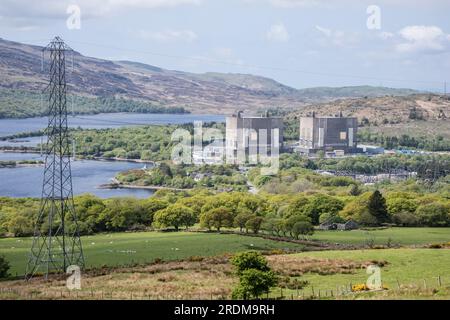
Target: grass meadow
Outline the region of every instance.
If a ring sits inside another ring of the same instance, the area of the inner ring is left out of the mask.
[[[111,266],[116,268],[94,269],[83,274],[83,289],[76,293],[66,290],[64,276],[52,276],[48,282],[38,277],[28,284],[21,279],[0,282],[0,299],[39,299],[43,298],[60,299],[82,299],[223,299],[231,297],[231,292],[238,280],[229,261],[230,254],[251,250],[267,251],[278,250],[293,252],[289,254],[274,254],[267,256],[270,265],[280,276],[280,285],[272,290],[269,298],[298,299],[450,299],[450,249],[431,249],[424,246],[428,244],[450,242],[450,229],[440,228],[393,228],[384,230],[368,231],[358,230],[345,232],[339,231],[323,231],[314,233],[313,240],[349,244],[363,244],[370,238],[376,244],[384,245],[389,242],[403,246],[399,248],[380,249],[317,251],[303,251],[304,245],[241,235],[192,232],[151,232],[102,234],[82,237],[87,267]],[[0,239],[0,253],[6,256],[12,267],[11,274],[23,275],[31,242],[30,238]],[[368,276],[366,267],[372,264],[381,265],[381,281],[390,289],[380,292],[348,293],[350,285],[366,283]],[[305,287],[296,285],[305,281]]]
[[[86,267],[115,266],[121,266],[138,263],[150,263],[157,259],[168,261],[184,259],[193,256],[213,256],[250,250],[267,251],[277,249],[300,251],[304,246],[298,244],[286,242],[278,242],[256,237],[252,237],[230,234],[200,233],[188,232],[143,232],[141,233],[121,233],[101,234],[82,237],[82,242],[86,264]],[[25,273],[27,258],[31,245],[31,238],[9,238],[0,240],[0,254],[5,255],[11,266],[10,274],[19,276]]]

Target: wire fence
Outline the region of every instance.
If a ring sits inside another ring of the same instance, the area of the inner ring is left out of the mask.
[[[382,285],[388,287],[384,290],[370,291],[353,291],[352,287],[356,283],[349,283],[326,289],[322,288],[317,288],[312,285],[299,289],[276,288],[269,293],[260,297],[261,299],[274,300],[299,300],[322,299],[345,299],[355,297],[364,297],[363,295],[369,293],[377,293],[384,292],[389,297],[395,298],[396,296],[407,295],[413,296],[416,295],[423,297],[431,296],[436,293],[441,289],[450,290],[450,276],[439,276],[402,281],[397,279],[388,281]],[[90,288],[84,288],[81,290],[56,289],[43,290],[20,288],[4,288],[0,287],[0,299],[36,299],[97,300],[224,300],[232,298],[229,294],[203,293],[196,294],[194,289],[192,294],[182,295],[174,293],[168,293],[164,295],[156,295],[149,292],[143,292],[112,290],[101,290]]]

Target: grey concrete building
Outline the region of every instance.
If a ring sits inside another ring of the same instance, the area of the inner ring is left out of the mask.
[[[358,123],[357,118],[351,117],[343,117],[342,114],[337,117],[317,117],[314,113],[311,117],[300,117],[300,139],[299,143],[300,151],[306,153],[315,153],[320,150],[327,152],[330,151],[342,150],[346,153],[352,153],[357,152],[357,133]]]
[[[283,141],[283,121],[281,117],[272,117],[267,112],[262,116],[245,116],[241,110],[238,113],[228,117],[226,117],[226,147],[227,159],[230,157],[238,158],[239,152],[243,152],[247,156],[252,149],[255,152],[264,152],[263,148],[267,148],[268,155],[270,155],[272,147],[276,147],[278,145],[281,149]]]

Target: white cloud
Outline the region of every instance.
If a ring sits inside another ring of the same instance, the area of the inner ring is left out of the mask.
[[[284,24],[280,23],[272,25],[266,35],[266,36],[269,41],[280,42],[285,42],[289,41],[290,37],[290,36]]]
[[[198,36],[194,31],[190,30],[168,30],[163,31],[151,32],[145,30],[141,30],[138,34],[140,38],[149,40],[153,40],[163,42],[172,42],[177,41],[192,42],[196,40]]]
[[[317,41],[322,45],[327,46],[331,45],[341,47],[353,47],[358,41],[358,35],[355,33],[348,33],[338,30],[333,30],[317,25],[315,27],[317,31],[318,31],[324,36]]]
[[[450,36],[445,34],[439,27],[435,26],[407,26],[398,32],[399,36],[403,39],[403,42],[398,44],[396,48],[398,52],[411,52],[426,51],[430,52],[435,51],[441,51],[445,50],[448,45],[445,40]]]
[[[79,6],[81,11],[82,17],[93,17],[106,15],[112,13],[116,13],[126,9],[152,9],[168,7],[174,7],[182,5],[200,5],[204,0],[75,0],[42,0],[38,1],[22,0],[2,0],[0,3],[0,14],[5,16],[14,17],[28,17],[51,18],[67,17],[66,10],[69,5],[75,4]]]

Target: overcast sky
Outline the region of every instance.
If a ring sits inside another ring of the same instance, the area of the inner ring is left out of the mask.
[[[450,0],[336,0],[330,1],[316,0],[53,0],[0,0],[0,38],[43,45],[56,35],[62,36],[70,46],[85,55],[108,59],[137,61],[169,69],[196,72],[208,71],[256,74],[272,78],[284,84],[297,88],[320,86],[379,85],[443,91],[445,79],[450,82]],[[76,10],[69,5],[77,5],[80,10],[81,28],[77,29]]]

